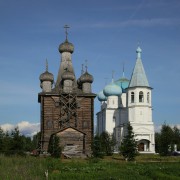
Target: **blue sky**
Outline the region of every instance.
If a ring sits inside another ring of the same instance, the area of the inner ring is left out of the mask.
[[[53,0],[16,0],[0,0],[0,126],[23,124],[38,124],[40,117],[40,109],[37,100],[37,95],[41,90],[39,84],[39,75],[45,71],[45,60],[48,59],[49,67],[49,71],[54,74],[55,79],[56,79],[60,62],[60,55],[58,51],[58,47],[65,39],[65,35],[63,27],[66,23],[70,26],[68,38],[75,46],[75,50],[72,56],[76,77],[80,77],[81,68],[81,64],[88,60],[88,71],[94,76],[93,91],[97,94],[104,86],[107,77],[107,82],[111,82],[111,71],[115,71],[114,76],[116,80],[122,76],[123,62],[125,65],[125,77],[130,78],[136,59],[136,49],[139,42],[142,50],[142,61],[150,84],[153,88],[153,119],[156,126],[166,123],[175,125],[180,123],[180,97],[179,93],[180,85],[179,81],[180,75],[180,0],[174,0],[98,0],[71,0],[67,1]],[[95,99],[95,114],[100,108],[100,103]]]

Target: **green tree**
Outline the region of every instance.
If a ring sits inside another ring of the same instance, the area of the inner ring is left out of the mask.
[[[160,140],[159,147],[159,151],[160,155],[165,156],[169,155],[174,149],[174,142],[173,144],[174,133],[172,129],[169,125],[164,124],[161,129]]]
[[[40,150],[41,149],[40,144],[41,136],[41,132],[39,132],[33,136],[32,143],[33,149],[39,149]]]
[[[155,152],[158,153],[159,153],[160,149],[160,140],[161,134],[158,132],[156,132],[155,135]]]
[[[106,155],[108,156],[113,154],[114,150],[114,145],[115,147],[116,143],[114,136],[111,135],[107,132],[103,132],[99,135],[101,136],[97,135],[95,136],[93,141],[92,148],[92,154],[94,157],[98,157],[103,158],[105,154]]]
[[[173,134],[174,138],[173,136],[173,143],[177,145],[177,150],[180,151],[180,129],[177,128],[177,126],[174,126],[173,131],[174,136]]]
[[[6,155],[11,155],[12,151],[11,153],[12,141],[12,137],[10,136],[8,130],[4,135],[2,146],[2,153]]]
[[[93,140],[92,147],[92,156],[98,158],[103,158],[104,157],[104,153],[102,149],[101,144],[100,136],[98,135],[96,135]]]
[[[2,153],[3,149],[3,142],[5,134],[4,133],[1,127],[0,128],[0,153]]]
[[[23,140],[22,135],[21,135],[19,130],[17,126],[11,133],[12,141],[12,150],[23,150],[24,143]]]
[[[133,128],[132,127],[129,122],[127,125],[127,134],[124,138],[122,143],[120,147],[120,154],[122,154],[125,159],[129,161],[133,161],[137,155],[137,143],[134,138]]]
[[[114,151],[114,147],[116,143],[114,136],[109,134],[108,132],[102,132],[100,136],[101,147],[103,152],[104,152],[104,154],[108,156],[112,155]]]
[[[62,148],[60,146],[60,141],[58,136],[54,135],[53,134],[50,138],[48,149],[49,154],[50,153],[52,157],[59,158],[61,154],[62,150]]]

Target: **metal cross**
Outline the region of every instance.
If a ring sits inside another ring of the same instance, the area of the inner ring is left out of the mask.
[[[68,34],[67,29],[69,28],[71,28],[67,25],[64,26],[65,30],[66,38],[67,39]]]
[[[84,64],[82,64],[81,76],[84,72]]]
[[[112,80],[114,80],[114,75],[115,71],[113,69],[112,74]]]
[[[46,71],[48,71],[48,61],[46,57]]]
[[[123,77],[125,77],[124,73],[124,69],[125,63],[123,61]]]
[[[87,60],[85,60],[85,68],[87,73],[87,68],[88,68],[87,64]]]

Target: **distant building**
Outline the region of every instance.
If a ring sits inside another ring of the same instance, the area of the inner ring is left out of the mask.
[[[113,134],[117,142],[116,149],[117,151],[119,146],[120,146],[124,136],[126,135],[126,126],[129,122],[133,128],[133,132],[138,143],[138,151],[145,153],[155,153],[154,126],[152,119],[152,89],[149,85],[144,69],[141,58],[141,50],[139,46],[136,51],[137,55],[137,59],[130,81],[126,78],[124,76],[117,81],[113,81],[104,88],[98,95],[98,99],[101,103],[101,110],[97,114],[97,134],[101,134],[103,131],[107,131],[108,133]]]
[[[82,74],[79,79],[76,79],[72,63],[72,58],[71,56],[74,51],[74,45],[68,41],[67,34],[66,30],[66,38],[64,42],[59,46],[59,51],[61,55],[60,67],[55,85],[54,84],[54,79],[53,75],[48,70],[48,65],[46,65],[46,71],[40,75],[40,85],[43,91],[38,94],[38,102],[40,103],[41,123],[41,152],[47,152],[49,143],[50,137],[55,134],[60,137],[60,141],[61,145],[64,149],[64,153],[68,154],[83,154],[88,155],[91,151],[91,145],[93,137],[94,119],[94,98],[97,96],[91,92],[91,85],[93,81],[93,76],[87,72],[87,65],[85,72],[82,69]]]

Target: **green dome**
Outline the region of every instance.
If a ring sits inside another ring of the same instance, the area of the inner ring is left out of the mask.
[[[121,87],[116,84],[114,83],[116,82],[113,82],[111,83],[105,87],[103,91],[104,95],[108,97],[109,96],[119,96],[122,92],[122,91]]]
[[[97,96],[99,101],[106,101],[107,99],[107,98],[104,94],[102,90],[98,95],[99,96]]]
[[[129,84],[129,80],[127,78],[123,77],[115,81],[115,85],[116,84],[120,87],[122,88],[122,92],[125,92],[125,89],[128,88]]]

